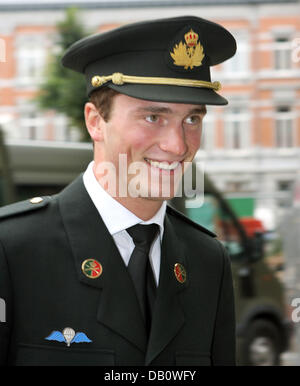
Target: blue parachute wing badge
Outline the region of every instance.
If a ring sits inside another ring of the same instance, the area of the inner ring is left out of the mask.
[[[53,331],[49,336],[44,339],[51,341],[66,342],[64,337],[62,333],[58,331]]]
[[[86,343],[84,342],[88,343],[92,342],[86,335],[86,334],[82,332],[77,332],[75,336],[71,342],[72,343]]]

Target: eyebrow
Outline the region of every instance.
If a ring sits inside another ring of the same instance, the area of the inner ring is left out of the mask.
[[[147,107],[141,107],[136,110],[136,112],[149,112],[155,114],[163,113],[172,114],[173,112],[173,110],[167,107],[149,106]],[[196,114],[206,114],[207,110],[205,106],[206,105],[201,105],[201,106],[194,108],[188,111],[187,115]]]
[[[204,105],[200,106],[202,107],[195,108],[190,111],[189,114],[206,114],[207,112],[206,106]]]

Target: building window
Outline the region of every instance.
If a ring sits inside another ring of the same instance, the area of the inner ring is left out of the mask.
[[[277,181],[277,189],[280,191],[292,191],[293,186],[294,182],[290,180],[285,180],[281,181]]]
[[[291,197],[294,184],[294,181],[290,180],[281,180],[277,181],[277,191],[279,192],[277,201],[277,205],[280,207],[285,208],[290,206],[291,202]]]
[[[18,42],[17,55],[17,68],[18,80],[21,85],[35,86],[41,82],[45,64],[46,57],[46,53],[45,48],[41,39],[38,39],[26,37]]]
[[[21,120],[20,119],[22,137],[25,139],[36,139],[37,127],[37,120],[36,113],[34,112],[31,112],[23,114]]]
[[[224,142],[226,149],[241,149],[250,147],[249,136],[249,127],[248,123],[249,121],[249,117],[246,109],[239,107],[233,107],[227,112],[225,119]]]
[[[276,109],[275,122],[275,146],[279,148],[287,148],[292,147],[294,142],[293,135],[293,118],[292,113],[290,107],[286,106],[281,106]]]
[[[22,112],[22,114],[20,120],[21,135],[21,139],[29,139],[34,140],[38,139],[41,140],[45,139],[45,137],[44,118],[36,113],[35,111],[28,111],[26,112]]]
[[[223,65],[224,73],[229,76],[236,77],[240,77],[248,74],[250,66],[249,67],[250,59],[250,52],[248,40],[246,37],[237,37],[237,44],[238,48],[236,53],[230,60],[226,61]]]
[[[72,136],[72,130],[68,125],[68,120],[66,116],[62,114],[56,114],[56,115],[54,119],[54,128],[55,126],[54,133],[54,137],[53,139],[57,141],[71,141],[75,139]]]
[[[274,69],[277,70],[281,70],[290,69],[291,67],[291,43],[289,38],[287,37],[279,37],[275,39],[274,50]]]

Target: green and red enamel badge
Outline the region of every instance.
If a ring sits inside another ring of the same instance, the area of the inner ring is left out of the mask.
[[[174,267],[174,271],[176,279],[181,283],[184,283],[186,280],[187,275],[184,266],[178,263],[176,263]]]
[[[95,279],[97,278],[102,274],[103,270],[102,265],[96,260],[94,259],[86,259],[82,264],[82,271],[86,277],[87,276],[88,278]]]

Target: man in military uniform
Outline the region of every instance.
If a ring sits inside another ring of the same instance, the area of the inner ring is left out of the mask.
[[[21,365],[146,365],[156,366],[177,365],[235,365],[235,327],[232,282],[229,259],[224,248],[211,232],[192,222],[165,204],[174,195],[186,162],[192,161],[200,145],[202,122],[207,105],[223,105],[228,102],[217,93],[220,84],[210,80],[210,67],[230,58],[236,51],[235,40],[229,32],[219,25],[200,18],[188,16],[133,24],[86,38],[72,45],[63,57],[63,66],[85,74],[90,101],[85,106],[86,125],[94,144],[94,160],[83,174],[57,196],[36,198],[0,209],[0,296],[6,303],[6,319],[0,323],[0,364]],[[141,166],[146,173],[135,182],[131,165]],[[112,175],[116,177],[114,186]]]

